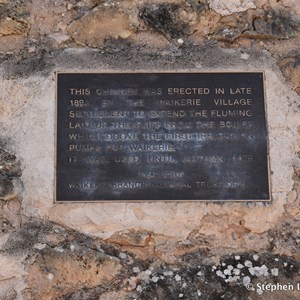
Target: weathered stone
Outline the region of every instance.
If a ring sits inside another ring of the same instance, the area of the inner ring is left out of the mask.
[[[34,223],[28,223],[18,231],[11,233],[8,239],[3,248],[7,253],[16,254],[20,254],[28,252],[30,252],[34,244],[37,243],[38,239],[38,234],[41,230],[41,228],[40,224]]]
[[[286,10],[262,10],[258,9],[256,10],[250,10],[244,13],[237,14],[223,17],[217,27],[213,36],[218,39],[232,42],[241,37],[256,39],[287,39],[295,36],[298,30],[300,23],[300,19],[296,18]]]
[[[295,51],[288,53],[286,57],[281,57],[278,62],[278,64],[283,74],[289,82],[291,82],[293,88],[299,95],[300,93],[300,53]]]
[[[30,27],[27,21],[28,15],[28,11],[25,3],[21,0],[15,1],[3,1],[0,5],[0,15],[1,19],[0,24],[0,36],[16,35],[27,36],[29,31]]]
[[[4,36],[0,38],[0,53],[19,53],[25,46],[27,37],[22,36],[18,35],[12,35],[10,36]],[[0,114],[2,113],[1,111],[2,107],[0,107]]]
[[[20,258],[6,256],[1,250],[0,259],[0,264],[1,268],[0,273],[0,300],[14,300],[22,297],[21,292],[24,288],[23,275],[25,275],[24,266]],[[1,239],[2,235],[0,235],[0,246],[1,244]]]
[[[223,0],[208,0],[208,1],[210,8],[214,10],[220,14],[224,16],[225,15],[229,15],[234,13],[239,12],[245,11],[252,8],[256,8],[253,0],[233,0],[229,1]]]
[[[102,0],[82,0],[78,2],[73,6],[78,7],[80,7],[78,8],[84,7],[88,9],[91,9],[95,7],[101,3],[101,2],[105,2]]]
[[[15,20],[25,20],[29,16],[29,12],[26,5],[26,1],[22,0],[2,0],[0,4],[0,13],[1,19],[10,18],[11,18]]]
[[[300,15],[300,4],[298,0],[281,0],[283,6],[288,8],[294,11],[295,11],[296,14]]]
[[[100,285],[110,284],[119,273],[121,269],[121,265],[118,259],[114,257],[110,257],[98,252],[89,249],[85,249],[72,251],[68,249],[61,249],[64,251],[56,251],[56,249],[46,248],[41,251],[41,254],[37,256],[34,264],[30,265],[28,271],[30,275],[27,278],[27,282],[31,285],[30,291],[27,291],[33,299],[44,299],[47,297],[56,299],[61,296],[65,295],[75,290],[86,289]]]
[[[115,243],[119,245],[132,246],[140,247],[144,247],[148,246],[150,241],[151,241],[151,233],[144,231],[135,230],[131,229],[133,230],[128,230],[120,232],[118,232],[112,235],[107,241],[111,243]]]
[[[300,236],[300,222],[299,217],[296,216],[295,221],[293,220],[287,222],[283,224],[278,228],[272,230],[268,233],[270,237],[272,242],[270,244],[270,250],[273,249],[280,253],[284,253],[288,255],[294,255],[299,260]]]
[[[78,20],[74,21],[69,25],[68,30],[71,36],[78,44],[83,45],[87,45],[93,47],[102,47],[105,40],[109,38],[118,39],[118,38],[125,39],[129,37],[132,33],[129,28],[129,22],[128,18],[124,14],[105,11],[99,9],[91,12],[87,15]]]
[[[13,198],[15,199],[10,199],[10,201],[0,200],[0,231],[5,233],[14,228],[14,229],[19,227],[21,223],[21,213],[20,215],[21,206],[20,202],[17,199]]]
[[[196,17],[196,13],[188,6],[179,5],[173,4],[154,4],[143,7],[140,13],[140,16],[144,21],[151,29],[161,33],[169,39],[177,39],[186,35],[190,33],[190,29],[189,26],[193,25]]]
[[[13,184],[11,180],[0,180],[0,197],[4,197],[8,194],[10,194],[13,190]]]
[[[25,36],[28,34],[29,28],[28,24],[26,22],[22,21],[18,21],[11,19],[7,19],[0,22],[0,36],[15,35],[21,35]]]
[[[0,148],[0,178],[9,179],[22,176],[21,175],[21,169],[20,162],[19,162],[14,154],[11,154],[4,150]]]
[[[295,36],[295,34],[300,25],[300,19],[296,19],[289,11],[285,10],[274,11],[272,10],[266,10],[263,17],[259,18],[253,19],[253,27],[254,33],[250,32],[244,33],[246,34],[253,35],[253,37],[258,36],[264,38],[268,38],[287,39]]]
[[[8,288],[10,289],[5,290],[7,289],[1,289],[0,292],[0,300],[13,300],[17,299],[17,292],[12,288]]]
[[[0,200],[7,201],[8,201],[15,198],[15,196],[11,197],[10,196],[13,192],[13,182],[15,178],[19,178],[21,175],[21,171],[20,162],[16,159],[15,155],[11,154],[4,150],[0,148]],[[0,106],[0,111],[1,109],[1,104]]]

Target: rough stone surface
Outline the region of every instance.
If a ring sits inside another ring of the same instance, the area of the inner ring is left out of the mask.
[[[18,1],[0,0],[0,261],[0,299],[10,300],[55,299],[99,299],[103,300],[152,299],[166,300],[173,299],[299,299],[299,290],[266,292],[259,288],[259,283],[291,284],[295,287],[300,281],[299,271],[300,211],[299,203],[300,187],[300,67],[300,2],[292,0],[267,1],[169,0],[114,1],[110,0],[54,1]],[[140,71],[264,71],[270,160],[271,203],[150,203],[119,203],[53,204],[54,179],[55,71]]]
[[[221,0],[208,0],[208,1],[210,8],[222,15],[229,15],[238,12],[245,11],[252,8],[256,8],[253,0],[235,0],[231,1]]]
[[[300,19],[296,18],[290,14],[289,10],[266,10],[259,9],[255,10],[250,10],[244,13],[223,17],[216,28],[213,36],[218,39],[231,42],[239,38],[244,37],[254,39],[288,39],[295,36],[298,31],[300,23]]]
[[[156,31],[160,32],[168,38],[171,39],[175,39],[189,34],[189,27],[195,23],[196,13],[191,6],[187,5],[167,4],[155,4],[153,5],[148,5],[143,8],[140,13],[140,17],[143,19],[147,26]]]
[[[291,85],[295,91],[299,94],[300,94],[300,53],[295,51],[290,52],[292,53],[286,53],[288,54],[284,57],[280,58],[278,63],[281,70],[284,75],[291,83]]]
[[[77,43],[81,45],[85,45],[93,47],[101,47],[106,38],[113,38],[115,39],[122,38],[124,39],[129,37],[132,33],[129,29],[128,19],[125,15],[119,14],[115,14],[112,12],[106,13],[100,10],[90,12],[88,15],[87,15],[78,20],[74,21],[69,25],[68,30],[71,36]],[[102,22],[97,22],[100,18]]]

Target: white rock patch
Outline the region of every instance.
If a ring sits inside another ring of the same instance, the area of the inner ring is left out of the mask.
[[[229,0],[231,1],[225,0],[209,0],[208,2],[211,9],[224,16],[224,15],[228,15],[232,14],[236,12],[240,12],[245,11],[251,8],[256,8],[256,7],[253,0]]]

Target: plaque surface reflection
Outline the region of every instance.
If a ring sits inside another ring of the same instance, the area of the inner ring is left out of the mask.
[[[268,172],[268,154],[264,96],[263,73],[57,73],[56,169],[56,193],[55,197],[57,202],[79,201],[158,200],[170,201],[175,200],[192,200],[223,201],[238,200],[251,201],[260,200],[265,201],[270,200]]]

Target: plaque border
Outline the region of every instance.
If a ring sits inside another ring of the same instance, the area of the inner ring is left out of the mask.
[[[54,118],[55,122],[54,131],[54,181],[53,204],[88,204],[95,203],[93,204],[112,203],[153,203],[157,202],[162,203],[180,203],[187,202],[220,204],[233,203],[255,203],[260,202],[265,203],[272,203],[272,188],[271,183],[270,160],[269,131],[268,120],[267,115],[266,74],[265,70],[241,71],[231,70],[233,71],[220,71],[216,70],[210,71],[201,71],[182,69],[170,70],[162,71],[142,69],[133,71],[129,70],[121,70],[118,69],[114,70],[92,71],[87,70],[85,71],[76,71],[72,70],[68,71],[54,71],[55,80],[55,103]],[[209,74],[216,73],[220,74],[235,73],[239,74],[241,73],[245,74],[250,73],[261,73],[263,76],[264,113],[265,118],[266,134],[267,158],[268,185],[269,195],[269,199],[264,200],[260,199],[249,200],[237,199],[219,200],[197,199],[191,199],[179,200],[173,199],[165,200],[167,199],[159,200],[144,199],[138,200],[124,200],[120,199],[114,200],[56,200],[57,192],[57,188],[56,184],[57,174],[56,170],[57,164],[57,116],[58,108],[57,110],[58,96],[58,78],[59,74],[150,74],[148,73],[167,74],[182,74],[186,73],[201,74]]]

